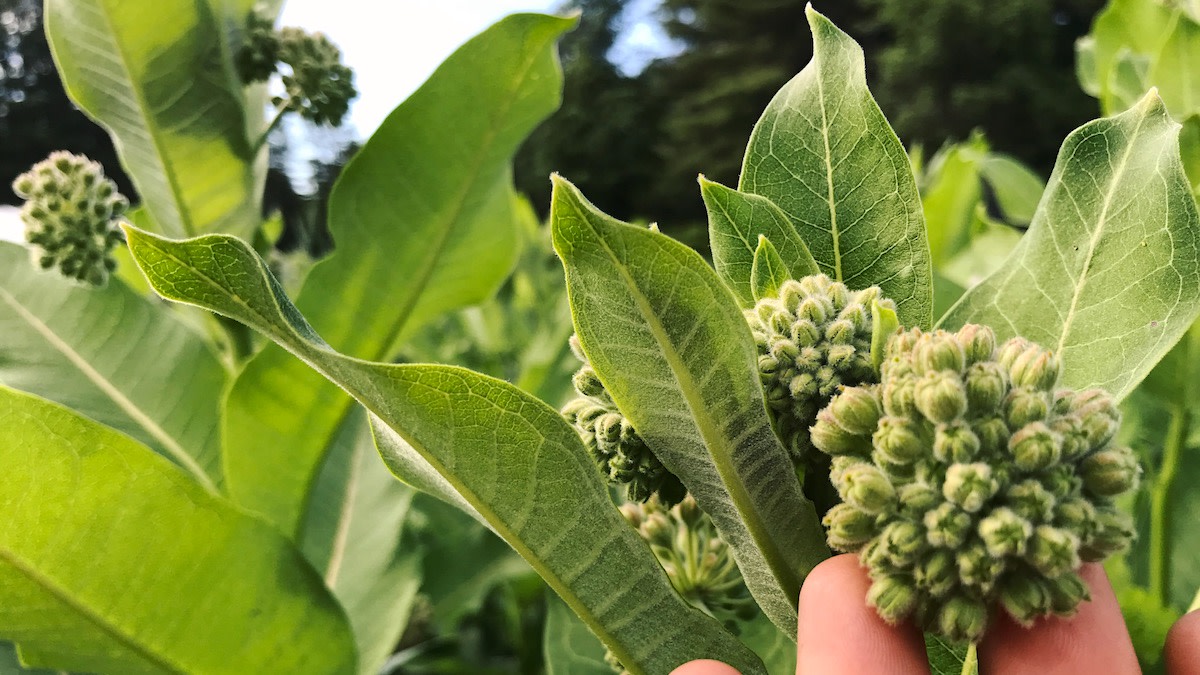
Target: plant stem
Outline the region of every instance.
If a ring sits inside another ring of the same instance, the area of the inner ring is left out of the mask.
[[[256,142],[253,148],[253,154],[255,154],[266,144],[269,135],[278,125],[284,116],[289,110],[285,104],[283,107],[277,108],[275,114]]]
[[[1170,427],[1169,425],[1160,468],[1152,489],[1151,499],[1150,546],[1151,555],[1149,576],[1151,593],[1165,606],[1169,606],[1171,549],[1170,528],[1170,498],[1173,485],[1178,473],[1181,456],[1189,434],[1191,413],[1181,404],[1172,407]]]
[[[968,647],[964,660],[961,675],[979,675],[977,648],[975,643],[971,643]]]

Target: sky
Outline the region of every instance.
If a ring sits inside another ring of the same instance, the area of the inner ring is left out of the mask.
[[[354,70],[359,96],[351,107],[350,122],[362,138],[368,137],[389,112],[417,88],[458,46],[508,14],[525,11],[549,12],[562,3],[556,0],[287,0],[279,24],[323,32],[342,49],[344,62]],[[627,11],[627,28],[611,56],[625,71],[636,71],[649,59],[671,49],[649,18],[657,4],[657,0],[635,0]]]

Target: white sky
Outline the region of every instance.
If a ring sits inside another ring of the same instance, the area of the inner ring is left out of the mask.
[[[359,96],[351,110],[350,121],[364,139],[368,137],[389,112],[417,88],[458,46],[508,14],[524,11],[547,12],[559,3],[552,0],[287,0],[279,25],[302,27],[311,31],[322,31],[341,48],[345,63],[354,69]]]

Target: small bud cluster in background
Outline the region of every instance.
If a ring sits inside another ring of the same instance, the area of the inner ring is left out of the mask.
[[[340,125],[349,109],[349,103],[358,95],[353,80],[353,71],[341,63],[341,51],[322,33],[308,33],[298,28],[273,29],[273,20],[262,12],[253,12],[250,17],[236,61],[239,76],[245,84],[267,81],[275,72],[280,72],[285,94],[273,98],[273,103],[283,111],[295,112],[317,124]],[[286,65],[285,69],[279,70],[279,64]]]
[[[670,505],[680,502],[686,494],[686,488],[654,455],[637,432],[616,406],[583,353],[576,336],[571,337],[571,349],[584,364],[572,378],[579,397],[572,400],[563,408],[562,413],[570,423],[574,425],[589,452],[610,482],[625,485],[628,499],[637,502],[644,502],[656,495],[663,504]]]
[[[760,372],[768,406],[773,416],[777,431],[795,462],[824,461],[814,449],[809,437],[809,427],[815,422],[818,413],[842,387],[874,382],[876,378],[870,355],[873,324],[872,304],[875,300],[893,309],[891,300],[883,300],[878,286],[856,292],[822,274],[789,281],[781,284],[777,297],[764,298],[745,313],[758,347]]]
[[[117,264],[111,251],[123,239],[116,222],[128,207],[128,200],[118,192],[116,184],[105,176],[102,166],[84,156],[58,150],[16,178],[13,184],[13,191],[25,201],[20,213],[25,226],[25,237],[31,246],[33,263],[43,269],[57,268],[64,276],[96,286],[104,285]]]
[[[727,544],[720,538],[712,521],[699,507],[694,498],[689,495],[669,509],[655,496],[643,503],[627,503],[621,506],[622,514],[648,544],[662,566],[676,591],[690,604],[723,623],[734,634],[739,633],[739,623],[752,619],[759,610],[748,591]],[[605,659],[620,673],[626,672],[610,651]]]
[[[843,502],[827,512],[828,541],[835,549],[858,552],[873,581],[867,599],[886,620],[896,622],[912,615],[923,628],[954,640],[978,641],[986,630],[990,611],[996,603],[1025,626],[1041,615],[1071,615],[1089,591],[1077,572],[1082,561],[1098,561],[1126,546],[1134,534],[1131,520],[1113,504],[1113,498],[1134,487],[1140,470],[1131,449],[1113,443],[1121,419],[1113,399],[1104,391],[1056,389],[1061,364],[1054,354],[1024,339],[1012,339],[996,350],[994,334],[986,327],[968,325],[957,333],[909,331],[891,337],[878,385],[845,389],[820,413],[811,431],[815,446],[833,457],[831,478]]]

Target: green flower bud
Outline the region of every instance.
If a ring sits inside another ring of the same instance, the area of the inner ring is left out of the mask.
[[[242,45],[235,58],[235,65],[241,81],[246,84],[267,81],[275,72],[279,56],[280,40],[274,29],[273,20],[265,10],[256,9],[249,17],[242,41]]]
[[[926,530],[926,537],[931,546],[953,549],[957,548],[964,543],[972,528],[972,517],[952,503],[944,502],[936,508],[925,512],[923,520]]]
[[[1042,421],[1046,419],[1049,413],[1050,406],[1045,393],[1027,388],[1017,388],[1010,391],[1004,402],[1006,421],[1011,428],[1016,429],[1037,421]]]
[[[1027,543],[1033,532],[1032,525],[1009,508],[999,507],[979,521],[978,532],[990,555],[997,557],[1024,555]]]
[[[898,567],[911,567],[926,547],[926,538],[922,528],[913,522],[901,520],[893,522],[883,529],[880,537],[883,544],[883,548],[892,563]]]
[[[949,370],[959,374],[965,367],[965,357],[962,347],[952,336],[936,337],[928,334],[914,347],[916,361],[922,372],[934,372],[944,370]]]
[[[284,108],[295,112],[317,124],[339,125],[348,111],[350,102],[357,96],[353,71],[341,63],[341,51],[322,33],[309,33],[297,28],[283,28],[279,33],[279,61],[289,66],[291,72],[281,77],[287,96],[275,98],[276,105],[284,104]]]
[[[999,484],[993,475],[992,467],[985,463],[972,463],[968,464],[953,464],[947,470],[942,492],[947,499],[969,513],[974,513],[980,510],[983,506],[999,490]]]
[[[878,514],[893,508],[896,502],[896,492],[889,480],[878,468],[866,462],[858,462],[839,474],[836,480],[836,486],[840,495],[845,502],[869,514]]]
[[[926,444],[918,437],[919,429],[905,418],[889,415],[881,419],[873,436],[873,444],[875,448],[887,461],[897,464],[906,464],[918,459],[925,451]],[[825,450],[821,445],[817,444],[818,448]]]
[[[995,350],[995,334],[989,327],[972,324],[966,324],[956,333],[956,337],[963,349],[965,358],[969,364],[987,361],[991,361]]]
[[[808,347],[817,346],[821,339],[821,333],[817,327],[813,322],[806,319],[797,319],[788,330],[788,335],[796,344]]]
[[[1076,535],[1065,530],[1047,525],[1040,525],[1035,529],[1026,558],[1030,564],[1047,577],[1057,578],[1079,567],[1081,562],[1079,552],[1080,541]]]
[[[814,446],[827,454],[835,456],[842,455],[861,455],[870,450],[870,441],[853,434],[844,429],[835,421],[832,413],[827,408],[818,413],[816,422],[811,429],[811,441]]]
[[[815,325],[821,325],[825,324],[832,309],[832,303],[823,300],[823,298],[817,295],[812,295],[801,301],[795,314],[798,318],[807,320],[811,322]]]
[[[1007,491],[1004,501],[1012,510],[1025,520],[1036,523],[1045,522],[1050,519],[1056,504],[1056,497],[1038,481],[1034,479],[1028,479],[1011,486]]]
[[[1131,450],[1127,447],[1115,446],[1090,455],[1080,465],[1084,488],[1095,495],[1105,497],[1115,496],[1132,489],[1136,484],[1140,471],[1140,467]]]
[[[1005,569],[1007,562],[1002,558],[998,558],[991,555],[983,542],[977,539],[972,539],[958,552],[957,557],[959,572],[959,578],[964,585],[975,588],[984,593],[991,593],[996,583]]]
[[[848,387],[839,395],[830,402],[826,409],[833,420],[837,425],[851,434],[858,436],[867,436],[871,435],[879,421],[882,414],[880,405],[873,391],[860,387]]]
[[[977,599],[960,595],[956,595],[948,599],[942,606],[937,618],[937,625],[939,632],[952,640],[960,641],[979,642],[988,624],[988,611],[984,603]]]
[[[830,545],[839,550],[846,551],[856,550],[868,540],[876,534],[874,517],[848,504],[843,503],[836,505],[826,513],[823,522],[828,530],[828,540]]]
[[[1082,559],[1089,561],[1099,561],[1110,555],[1124,550],[1135,535],[1134,523],[1129,515],[1110,506],[1097,509],[1092,535],[1081,548],[1080,553]]]
[[[1061,456],[1061,438],[1042,422],[1033,422],[1020,429],[1009,440],[1009,450],[1017,467],[1024,471],[1036,471],[1045,469],[1058,462]]]
[[[1052,595],[1049,588],[1050,582],[1043,578],[1017,574],[1007,576],[1002,583],[999,599],[1002,606],[1015,622],[1026,628],[1032,627],[1034,620],[1049,613],[1052,608]]]
[[[1090,600],[1090,592],[1086,584],[1076,572],[1068,572],[1051,582],[1049,586],[1051,609],[1057,615],[1067,617],[1074,615],[1078,608],[1079,603],[1085,600]]]
[[[577,371],[573,377],[573,386],[581,396],[596,397],[605,395],[605,389],[594,370],[589,365],[585,365]]]
[[[968,370],[965,379],[969,409],[976,414],[988,414],[998,409],[1008,393],[1008,383],[1005,370],[997,363],[988,361],[974,363]]]
[[[913,482],[902,486],[898,490],[898,496],[905,509],[914,512],[924,513],[934,508],[943,501],[940,491],[925,482]]]
[[[914,568],[914,579],[920,588],[934,597],[944,596],[958,585],[958,570],[955,554],[948,550],[936,550],[919,561]]]
[[[916,383],[913,379],[903,378],[884,382],[882,389],[882,396],[885,412],[889,415],[901,417],[909,417],[916,409],[915,395]]]
[[[867,599],[869,604],[875,607],[881,618],[893,625],[900,622],[910,614],[914,608],[917,600],[917,593],[912,581],[904,578],[893,576],[884,576],[874,580],[869,589]]]
[[[916,382],[915,395],[916,408],[931,421],[938,423],[947,423],[957,420],[967,411],[967,398],[965,388],[961,378],[956,374],[946,371],[938,371],[928,373]]]
[[[636,529],[640,528],[642,521],[642,510],[637,507],[634,503],[625,503],[619,506],[619,510],[626,522]]]
[[[94,286],[103,286],[116,265],[112,250],[124,240],[116,222],[128,206],[126,198],[117,192],[115,184],[104,175],[101,165],[81,155],[58,151],[19,176],[13,183],[14,192],[26,201],[20,212],[32,262],[41,269],[57,268],[63,276]]]
[[[943,462],[950,463],[967,463],[975,460],[978,456],[981,445],[979,439],[965,422],[957,421],[947,424],[941,424],[937,425],[932,451],[934,457]]]
[[[1006,453],[1010,436],[1010,431],[1004,420],[998,417],[987,417],[973,421],[971,427],[980,442],[980,452],[983,457],[998,458],[1002,452]]]
[[[674,537],[674,529],[666,516],[659,512],[654,512],[647,515],[639,529],[640,533],[644,539],[652,545],[669,548],[673,545]]]
[[[1002,357],[1001,362],[1008,366],[1013,384],[1017,387],[1023,387],[1048,392],[1052,391],[1060,375],[1061,365],[1059,359],[1050,352],[1032,343],[1026,343],[1026,347],[1018,352],[1014,351],[1010,361],[1006,362]],[[1002,348],[1002,355],[1006,353]]]

